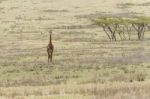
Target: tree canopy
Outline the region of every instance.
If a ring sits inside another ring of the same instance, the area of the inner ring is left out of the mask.
[[[131,33],[136,33],[138,38],[138,40],[140,40],[144,39],[144,35],[147,30],[149,30],[150,24],[150,17],[142,16],[137,16],[129,18],[119,17],[115,17],[101,16],[103,17],[99,17],[95,19],[90,20],[94,23],[94,24],[99,26],[103,28],[104,31],[107,35],[109,39],[109,40],[113,41],[112,40],[116,41],[117,39],[117,34],[118,34],[121,40],[126,39],[128,37],[129,41],[131,38]]]

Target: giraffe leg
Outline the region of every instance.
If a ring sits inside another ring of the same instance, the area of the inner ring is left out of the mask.
[[[52,54],[51,52],[50,60],[52,63]]]
[[[49,63],[49,58],[50,58],[48,54],[48,65]]]
[[[51,61],[52,63],[53,53],[53,49],[51,52]]]
[[[50,55],[48,50],[47,49],[48,59],[48,65],[50,61]]]

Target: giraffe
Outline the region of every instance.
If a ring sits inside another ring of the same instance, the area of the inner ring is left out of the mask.
[[[52,43],[52,30],[50,30],[49,33],[49,43],[47,47],[48,60],[48,65],[51,61],[52,62],[53,53],[54,47]]]

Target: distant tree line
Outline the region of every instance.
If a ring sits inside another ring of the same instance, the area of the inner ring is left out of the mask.
[[[122,40],[129,39],[127,40],[131,40],[131,36],[133,32],[134,33],[137,35],[137,39],[139,40],[143,40],[144,38],[145,32],[149,30],[150,30],[150,17],[138,16],[136,16],[131,18],[115,17],[101,17],[94,19],[92,19],[92,22],[96,25],[100,26],[106,34],[108,38],[110,41],[114,41],[118,40],[117,36],[118,37]]]

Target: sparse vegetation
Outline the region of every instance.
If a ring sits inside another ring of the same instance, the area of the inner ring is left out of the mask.
[[[125,3],[121,3],[117,4],[117,7],[123,9],[132,8],[130,7],[139,6],[150,6],[150,2],[148,1],[149,2],[139,3],[129,3],[131,2]]]
[[[129,8],[133,6],[135,6],[135,4],[131,3],[120,3],[122,4],[117,4],[117,7],[119,8],[126,9],[124,8]]]
[[[5,0],[5,2],[0,2],[0,14],[1,12],[0,21],[0,65],[0,99],[133,99],[149,99],[150,97],[149,91],[150,87],[149,80],[150,82],[150,50],[149,52],[150,46],[149,41],[150,35],[148,30],[150,30],[149,22],[149,18],[143,14],[143,17],[135,17],[138,13],[145,12],[148,17],[149,13],[148,6],[139,6],[142,8],[137,9],[135,5],[133,7],[134,2],[130,0],[111,0],[103,2],[103,0],[93,1],[95,0]],[[46,48],[49,36],[48,31],[53,28],[53,42],[55,46],[54,53],[53,63],[48,65]],[[120,9],[116,8],[116,4],[129,2],[129,7],[131,4],[130,12],[126,9]],[[103,21],[103,24],[96,25],[91,24],[90,18]],[[146,0],[134,0],[142,5]],[[131,26],[133,22],[135,26]],[[100,19],[97,19],[100,15]],[[108,35],[105,35],[107,31]]]

